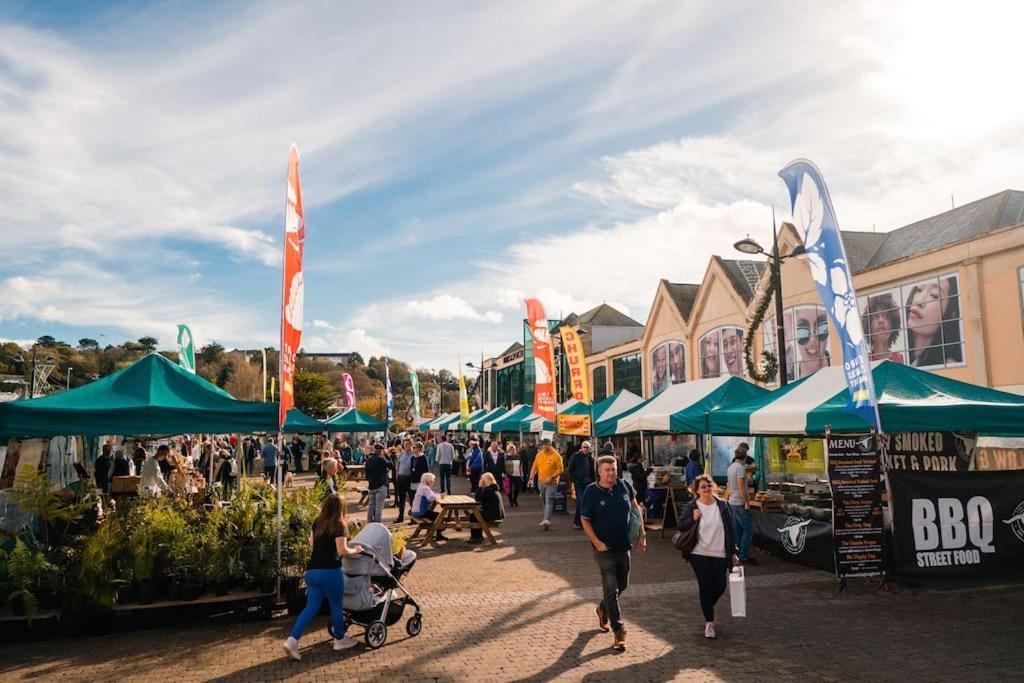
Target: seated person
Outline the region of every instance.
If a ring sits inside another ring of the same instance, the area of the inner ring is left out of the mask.
[[[335,493],[339,493],[339,489],[336,478],[338,471],[338,461],[331,457],[326,457],[321,459],[320,464],[320,473],[316,484],[325,483],[326,487],[325,497]]]
[[[436,480],[435,474],[427,473],[422,475],[419,486],[416,491],[411,510],[411,517],[423,519],[433,522],[437,517],[439,513],[432,508],[436,506],[437,501],[444,497],[444,493],[439,494],[434,492],[432,488]],[[439,529],[435,536],[435,540],[448,540]]]
[[[484,472],[480,479],[479,489],[475,495],[476,500],[481,503],[481,511],[483,519],[488,523],[503,519],[504,515],[502,500],[495,477],[489,472]],[[469,543],[478,544],[483,541],[483,530],[479,528],[472,528]]]

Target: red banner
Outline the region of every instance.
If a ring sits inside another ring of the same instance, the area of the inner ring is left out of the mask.
[[[530,325],[533,344],[535,372],[534,412],[553,422],[556,418],[555,378],[553,350],[545,311],[541,302],[536,299],[529,299],[525,301],[527,309],[527,319]]]
[[[295,144],[290,147],[285,222],[281,331],[279,428],[284,426],[287,411],[294,406],[294,383],[295,357],[301,343],[303,312],[304,289],[302,262],[305,230],[299,173],[299,155]]]

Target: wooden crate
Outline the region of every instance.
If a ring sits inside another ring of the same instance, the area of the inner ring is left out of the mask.
[[[118,477],[113,477],[111,483],[111,493],[138,493],[141,483],[141,476],[120,476]]]

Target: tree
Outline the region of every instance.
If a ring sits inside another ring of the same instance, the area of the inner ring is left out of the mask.
[[[250,363],[243,354],[232,354],[233,373],[223,388],[236,398],[242,400],[259,401],[263,400],[262,374],[261,365],[257,363]]]
[[[297,368],[294,378],[295,400],[296,406],[303,412],[312,417],[321,419],[328,417],[333,400],[330,384],[328,379],[321,374]]]
[[[378,397],[364,398],[357,401],[356,409],[365,414],[383,421],[386,415],[386,409],[382,400]]]
[[[44,335],[39,337],[36,341],[37,345],[42,347],[51,348],[56,346],[56,341],[54,337],[49,335]]]
[[[215,342],[212,342],[200,348],[198,353],[199,359],[205,363],[216,364],[221,361],[225,351],[223,346]]]
[[[157,338],[146,336],[138,339],[138,343],[141,348],[148,353],[155,351],[158,343]]]
[[[98,349],[98,344],[97,340],[90,338],[83,338],[78,341],[78,345],[79,349],[86,350],[93,350]]]

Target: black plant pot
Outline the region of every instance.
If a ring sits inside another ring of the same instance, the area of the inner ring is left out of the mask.
[[[130,604],[134,602],[136,598],[136,591],[133,583],[126,583],[118,587],[115,598],[117,604]]]
[[[149,579],[136,582],[136,589],[137,603],[143,605],[152,604],[157,599],[157,587],[154,581]]]
[[[230,593],[232,585],[231,580],[225,580],[223,581],[215,581],[213,584],[213,591],[215,596],[224,596]]]
[[[272,577],[260,579],[258,588],[260,592],[265,594],[270,593],[275,591],[276,587],[276,582],[275,578]]]
[[[190,583],[186,582],[181,584],[179,587],[179,599],[183,601],[194,601],[202,594],[203,588],[196,583]]]
[[[14,616],[21,617],[26,616],[26,610],[23,598],[19,596],[12,599],[11,602],[12,609]]]
[[[168,600],[173,601],[177,601],[181,599],[181,584],[175,580],[166,584],[165,593]]]

